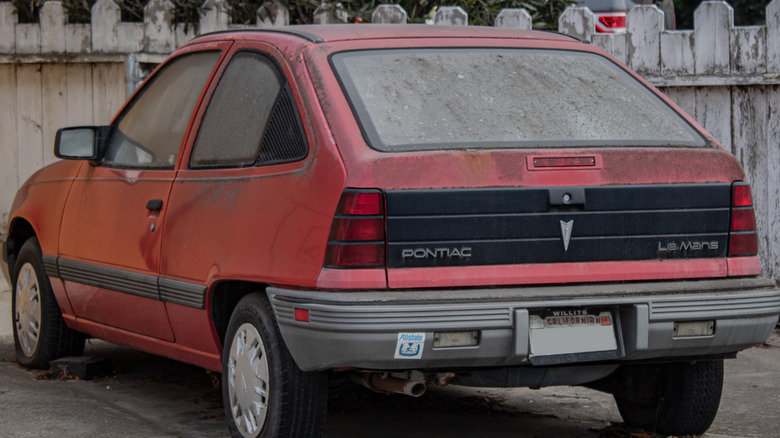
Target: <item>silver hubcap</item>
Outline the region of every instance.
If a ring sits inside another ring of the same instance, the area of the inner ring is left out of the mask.
[[[228,386],[231,411],[234,423],[243,436],[249,438],[257,437],[262,430],[267,417],[270,386],[269,381],[269,367],[264,345],[257,329],[251,323],[244,323],[239,328],[232,341],[228,363]]]
[[[37,348],[39,341],[41,315],[40,296],[40,289],[37,276],[34,268],[30,263],[26,263],[22,267],[19,274],[15,291],[15,299],[14,320],[18,341],[23,352],[28,357],[32,357]]]

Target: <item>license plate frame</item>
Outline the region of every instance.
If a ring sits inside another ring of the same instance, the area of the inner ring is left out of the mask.
[[[562,308],[529,313],[529,358],[532,364],[543,364],[566,363],[617,359],[619,355],[619,342],[617,334],[617,322],[615,318],[616,312],[604,309]]]

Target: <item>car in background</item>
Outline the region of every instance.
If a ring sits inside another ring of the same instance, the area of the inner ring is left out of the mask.
[[[604,33],[622,33],[626,31],[626,18],[629,11],[635,6],[643,4],[655,4],[664,12],[665,22],[665,29],[672,30],[676,28],[675,21],[675,12],[673,0],[579,0],[579,4],[589,8],[594,13],[596,20],[595,24],[597,32]]]
[[[234,438],[321,436],[325,427],[329,375],[342,373],[374,391],[421,396],[429,385],[533,388],[583,384],[610,393],[628,425],[667,435],[702,435],[716,418],[727,359],[766,340],[780,316],[780,289],[761,274],[755,214],[749,185],[738,160],[668,98],[593,44],[555,33],[481,27],[406,25],[327,25],[237,30],[199,36],[175,51],[139,88],[109,125],[60,128],[55,141],[56,162],[38,171],[17,191],[2,244],[2,269],[12,287],[13,333],[18,364],[45,369],[54,358],[82,354],[86,337],[99,338],[221,372],[226,425]]]

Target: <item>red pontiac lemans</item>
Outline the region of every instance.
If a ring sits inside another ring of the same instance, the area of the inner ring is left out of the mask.
[[[583,384],[612,394],[627,424],[664,434],[685,435],[705,432],[717,413],[723,381],[723,361],[767,339],[780,315],[780,290],[761,275],[752,196],[739,162],[673,102],[598,48],[559,34],[474,27],[331,25],[223,32],[199,37],[174,52],[128,101],[109,126],[63,128],[58,132],[54,153],[63,160],[36,172],[18,191],[2,244],[3,266],[13,288],[14,336],[18,362],[39,369],[60,356],[82,354],[85,337],[99,338],[221,372],[227,425],[235,437],[297,437],[321,435],[325,427],[328,374],[347,373],[370,389],[420,396],[431,383],[504,388]]]

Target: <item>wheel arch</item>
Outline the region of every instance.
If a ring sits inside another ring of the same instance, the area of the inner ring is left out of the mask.
[[[13,275],[15,263],[19,252],[24,243],[31,238],[39,236],[30,222],[25,219],[20,217],[15,217],[9,225],[9,231],[6,242],[7,260],[9,275]]]
[[[234,280],[226,280],[215,284],[211,287],[207,298],[209,303],[210,315],[217,336],[219,340],[220,344],[224,345],[226,333],[231,316],[239,301],[244,297],[253,293],[265,293],[268,284],[254,282]]]

